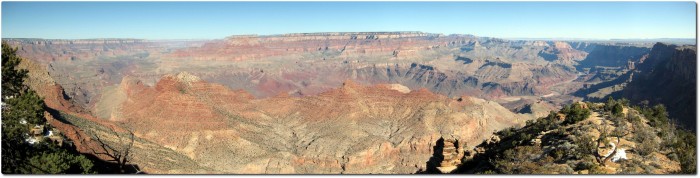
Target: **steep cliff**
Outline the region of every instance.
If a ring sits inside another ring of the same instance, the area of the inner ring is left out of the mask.
[[[696,66],[697,62],[696,55],[697,57],[696,47],[692,46],[678,46],[660,43],[657,43],[653,48],[648,58],[640,65],[639,70],[635,72],[634,78],[621,93],[622,96],[628,98],[634,102],[640,102],[646,100],[652,105],[660,103],[665,105],[668,109],[670,117],[676,119],[679,123],[687,128],[695,130],[697,121],[697,112],[696,108],[697,104],[696,86],[697,82],[697,70]]]
[[[643,47],[630,46],[610,45],[595,45],[591,51],[584,60],[580,61],[577,68],[589,68],[597,66],[614,67],[622,67],[627,65],[628,61],[634,61],[641,58],[641,56],[649,52],[650,49]]]

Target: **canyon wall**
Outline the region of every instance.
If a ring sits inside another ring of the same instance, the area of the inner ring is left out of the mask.
[[[621,96],[636,102],[647,100],[650,105],[659,104],[664,104],[669,112],[669,116],[677,121],[682,125],[687,128],[695,130],[697,121],[697,86],[697,58],[697,50],[695,46],[680,46],[658,43],[652,49],[648,59],[641,64],[632,81],[621,93]]]

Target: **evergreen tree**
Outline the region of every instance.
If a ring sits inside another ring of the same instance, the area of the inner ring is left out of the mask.
[[[78,173],[87,174],[96,173],[93,169],[93,163],[83,155],[72,154],[67,151],[62,149],[57,149],[59,150],[46,151],[29,158],[27,165],[24,169],[24,173],[37,174],[53,174],[74,173]]]
[[[17,48],[12,48],[4,42],[2,44],[2,101],[5,102],[6,98],[18,96],[20,92],[26,90],[27,88],[23,83],[24,78],[27,76],[28,71],[23,69],[19,70],[16,69],[17,65],[21,62],[21,58],[16,54]]]
[[[44,117],[44,103],[42,98],[31,89],[16,97],[7,100],[5,109],[9,111],[2,114],[4,118],[5,116],[7,120],[14,120],[21,121],[23,120],[31,124],[42,124],[46,121]]]
[[[44,117],[45,107],[43,100],[39,95],[24,84],[24,79],[27,75],[27,70],[17,70],[16,67],[22,60],[16,53],[16,49],[11,48],[3,41],[2,46],[2,146],[2,174],[48,174],[71,173],[96,173],[93,169],[93,162],[84,156],[46,142],[41,142],[30,144],[24,139],[29,138],[28,132],[30,127],[34,125],[45,125],[46,121]]]

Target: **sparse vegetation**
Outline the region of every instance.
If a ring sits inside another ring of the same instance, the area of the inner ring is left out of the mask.
[[[583,107],[585,106],[579,103],[573,103],[575,104],[565,106],[560,112],[566,115],[565,121],[564,124],[573,124],[583,120],[589,117],[591,113],[589,109]]]
[[[126,173],[128,169],[127,166],[133,155],[130,155],[134,142],[134,135],[132,131],[128,130],[126,134],[121,134],[117,132],[111,127],[110,130],[111,136],[117,137],[117,144],[110,144],[98,135],[95,135],[97,142],[100,146],[100,149],[91,149],[92,153],[96,155],[103,155],[109,158],[107,161],[113,162],[117,164],[120,173]]]
[[[653,139],[656,137],[653,131],[644,129],[641,129],[635,133],[635,137],[634,138],[637,143],[636,150],[640,155],[645,156],[646,156],[658,150],[659,145],[656,140]]]
[[[673,124],[669,122],[664,107],[658,105],[651,108],[643,107],[634,107],[638,109],[627,109],[629,101],[623,99],[617,100],[610,98],[608,102],[599,106],[593,103],[580,104],[576,103],[563,107],[558,113],[552,112],[546,117],[527,122],[522,128],[510,128],[494,133],[500,138],[498,143],[492,143],[485,142],[479,146],[485,150],[481,153],[476,155],[465,163],[462,172],[517,174],[549,174],[553,173],[562,174],[580,173],[595,174],[632,174],[665,172],[670,173],[669,163],[659,162],[658,153],[665,153],[669,159],[680,162],[681,166],[678,173],[689,174],[695,173],[695,134],[679,129]],[[629,151],[625,154],[639,154],[612,162],[612,157],[619,151],[618,147]],[[592,112],[588,108],[600,113],[601,119],[586,120]],[[629,148],[628,142],[634,142],[633,148]],[[565,120],[559,120],[564,114]],[[607,143],[614,143],[614,147]],[[613,170],[610,165],[615,165]]]

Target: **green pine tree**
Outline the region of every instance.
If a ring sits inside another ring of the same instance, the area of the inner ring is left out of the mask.
[[[27,76],[28,71],[23,69],[19,70],[15,69],[22,59],[16,54],[17,49],[11,47],[3,41],[2,46],[2,101],[6,101],[6,97],[12,97],[17,96],[27,88],[23,83],[24,78]]]
[[[45,125],[46,121],[44,117],[45,107],[43,100],[38,94],[23,83],[27,75],[27,70],[18,70],[17,66],[22,60],[16,53],[17,49],[11,48],[3,41],[2,46],[2,141],[1,150],[2,148],[2,174],[52,174],[75,173],[96,173],[93,169],[94,164],[91,160],[82,155],[46,142],[42,142],[31,144],[27,142],[29,127],[35,125]]]

